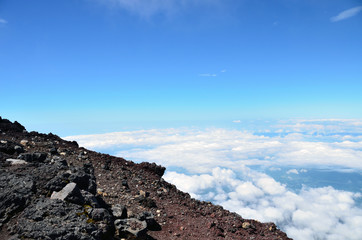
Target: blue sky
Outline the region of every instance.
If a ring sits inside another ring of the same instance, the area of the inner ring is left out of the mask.
[[[269,1],[231,0],[169,1],[121,0],[32,1],[0,1],[0,51],[1,115],[12,120],[18,120],[31,129],[63,135],[111,131],[120,126],[124,128],[171,125],[177,122],[197,123],[205,121],[212,122],[230,122],[236,119],[279,118],[362,118],[362,24],[362,2],[355,0],[279,0]]]

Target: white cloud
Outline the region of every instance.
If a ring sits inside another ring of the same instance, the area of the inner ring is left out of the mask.
[[[0,18],[0,24],[4,24],[9,23],[4,19]]]
[[[94,0],[104,4],[105,4],[114,8],[119,8],[124,9],[130,12],[130,13],[138,15],[142,17],[147,18],[151,17],[157,14],[172,15],[181,11],[189,7],[202,4],[206,5],[213,4],[220,2],[220,0],[200,0],[196,1],[190,0]]]
[[[235,121],[231,121],[234,123],[241,123],[241,120],[233,120]]]
[[[270,167],[269,170],[272,171],[281,171],[281,168],[277,167]]]
[[[199,76],[204,77],[215,77],[218,75],[209,73],[205,73],[203,74],[199,74]]]
[[[288,174],[299,174],[298,170],[296,169],[291,169],[286,172]]]
[[[335,16],[330,19],[332,22],[336,22],[350,18],[356,15],[361,11],[362,11],[362,6],[356,6],[358,7],[351,8],[340,13],[336,16]]]
[[[161,0],[113,0],[118,6],[127,10],[133,13],[139,14],[139,15],[148,17],[152,15],[156,14],[160,12],[164,12],[169,13],[174,11],[177,6],[177,1]],[[181,1],[182,5],[183,1]]]
[[[278,132],[285,132],[306,133],[311,134],[324,135],[332,133],[345,133],[351,131],[357,133],[362,133],[362,120],[346,119],[318,119],[316,120],[297,120],[285,122],[281,122],[277,123],[274,127],[279,128]]]
[[[285,186],[277,182],[272,178],[268,177],[270,176],[265,175],[265,176],[259,178],[256,182],[257,185],[265,192],[271,195],[276,195],[284,193],[286,190]]]

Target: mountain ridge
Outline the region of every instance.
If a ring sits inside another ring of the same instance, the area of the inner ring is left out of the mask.
[[[0,118],[0,240],[7,239],[266,239],[289,239],[286,234],[278,229],[274,223],[261,223],[255,220],[243,219],[240,215],[228,211],[219,206],[191,198],[189,194],[182,192],[162,178],[165,168],[154,163],[143,162],[139,164],[117,157],[95,152],[78,146],[76,142],[66,141],[51,133],[28,132],[20,123]]]

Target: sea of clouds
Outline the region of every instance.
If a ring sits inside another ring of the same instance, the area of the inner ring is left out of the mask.
[[[211,201],[239,214],[245,218],[256,219],[263,222],[274,222],[291,237],[297,240],[314,239],[362,239],[362,208],[361,204],[362,176],[362,120],[322,120],[291,120],[265,123],[259,130],[244,129],[242,121],[235,121],[235,127],[202,129],[194,128],[160,129],[142,130],[66,137],[67,140],[75,140],[82,146],[98,151],[113,154],[137,162],[146,161],[155,162],[168,168],[163,178],[197,199]],[[325,171],[330,173],[328,178],[321,179]]]

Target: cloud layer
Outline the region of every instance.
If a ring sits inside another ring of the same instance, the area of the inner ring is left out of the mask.
[[[362,189],[356,192],[338,190],[330,186],[318,187],[305,186],[297,188],[291,188],[259,170],[263,168],[272,171],[283,172],[286,166],[291,166],[284,172],[288,179],[297,179],[308,174],[307,168],[330,168],[336,171],[346,170],[362,173],[362,121],[355,120],[320,119],[311,121],[307,120],[281,121],[264,126],[261,131],[248,131],[244,129],[235,130],[218,128],[200,130],[191,128],[145,130],[69,137],[68,140],[76,140],[82,146],[120,156],[137,161],[149,161],[164,165],[168,169],[164,178],[182,190],[188,192],[195,198],[211,201],[239,214],[246,218],[252,218],[261,221],[273,221],[291,237],[298,240],[311,239],[360,239],[362,235],[362,210],[360,206]],[[240,127],[245,124],[241,121],[234,127]]]
[[[208,129],[204,130],[192,129],[177,129],[147,130],[78,136],[66,138],[78,141],[80,145],[101,151],[112,149],[114,154],[137,161],[153,161],[166,166],[181,167],[191,173],[200,173],[209,172],[216,167],[223,167],[237,169],[239,165],[294,166],[302,166],[362,169],[362,126],[359,121],[345,120],[334,121],[318,120],[313,122],[305,121],[279,123],[275,124],[272,129],[268,129],[263,133],[257,133],[248,131],[219,129]],[[352,134],[357,132],[361,134]]]
[[[286,187],[267,175],[259,173],[247,168],[237,172],[228,169],[214,168],[210,174],[190,175],[181,174],[174,172],[166,172],[165,179],[173,183],[182,190],[190,193],[192,197],[204,200],[211,201],[239,214],[245,218],[251,218],[266,222],[273,221],[291,237],[296,240],[315,239],[360,239],[362,235],[362,209],[356,206],[355,200],[361,197],[361,194],[337,190],[331,187],[315,188],[303,188],[298,193],[288,190]]]

